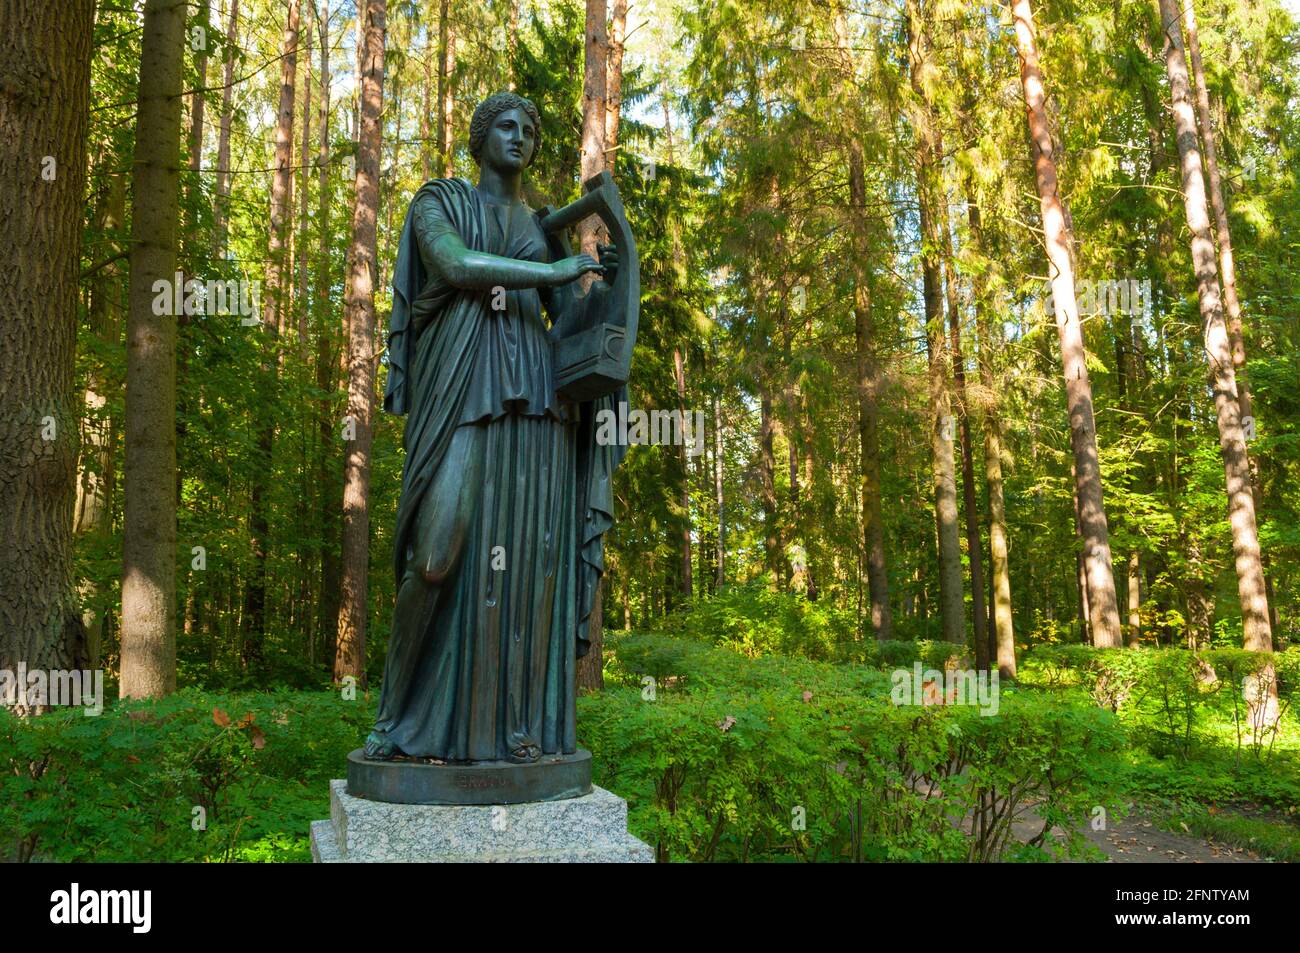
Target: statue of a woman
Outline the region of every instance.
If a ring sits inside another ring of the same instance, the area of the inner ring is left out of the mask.
[[[574,282],[587,271],[611,275],[618,267],[616,248],[600,248],[600,262],[585,254],[562,258],[521,199],[521,175],[536,154],[542,134],[535,105],[517,95],[501,92],[477,106],[468,143],[481,172],[477,187],[464,179],[435,179],[419,189],[408,210],[396,262],[385,408],[406,416],[405,460],[395,542],[397,595],[376,726],[365,742],[365,757],[383,761],[402,754],[451,761],[535,762],[545,754],[575,752],[575,661],[587,651],[587,625],[602,562],[602,535],[612,522],[611,478],[623,449],[596,442],[593,416],[620,395],[574,404],[557,396],[552,361],[552,336],[600,295],[578,297]],[[543,307],[556,327],[547,329]]]

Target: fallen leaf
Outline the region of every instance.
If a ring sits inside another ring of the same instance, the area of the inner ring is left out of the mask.
[[[251,733],[252,744],[255,749],[259,750],[265,747],[266,741],[264,732],[259,727],[253,726]]]
[[[214,723],[223,728],[228,728],[231,724],[229,715],[223,710],[219,708],[214,708],[212,714]]]
[[[721,721],[717,723],[717,727],[724,732],[728,731],[736,722],[736,720],[733,716],[728,715]]]
[[[237,727],[241,728],[249,726],[254,723],[255,717],[253,713],[247,712],[238,723]]]

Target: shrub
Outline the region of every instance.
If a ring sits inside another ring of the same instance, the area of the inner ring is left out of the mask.
[[[1116,718],[1104,711],[1073,708],[1050,699],[1004,699],[998,715],[982,718],[974,708],[896,707],[889,702],[888,677],[863,666],[838,666],[774,656],[752,661],[724,648],[672,657],[660,641],[636,637],[619,643],[620,665],[660,666],[657,676],[679,679],[650,700],[631,688],[612,688],[579,699],[580,737],[597,754],[598,782],[629,798],[632,830],[655,846],[660,860],[991,860],[1003,856],[1011,845],[1011,819],[1032,801],[1044,825],[1068,824],[1105,800],[1101,763],[1123,740]]]
[[[306,860],[308,822],[328,815],[328,779],[343,772],[347,753],[358,745],[374,713],[368,703],[343,701],[333,692],[290,692],[219,696],[188,689],[160,701],[113,703],[98,717],[86,717],[81,709],[60,709],[26,720],[0,710],[0,741],[7,760],[0,763],[0,842],[18,861],[39,858],[62,862],[107,861]]]

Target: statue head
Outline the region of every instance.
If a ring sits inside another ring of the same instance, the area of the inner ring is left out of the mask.
[[[475,108],[470,127],[469,138],[470,155],[481,166],[486,158],[490,166],[519,171],[531,164],[541,146],[541,128],[538,110],[530,100],[509,92],[501,92],[488,97]]]

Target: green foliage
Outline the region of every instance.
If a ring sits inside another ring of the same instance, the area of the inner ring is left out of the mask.
[[[33,719],[22,719],[0,710],[0,743],[6,759],[0,773],[0,842],[20,860],[35,858],[59,862],[112,861],[306,861],[308,822],[328,815],[328,784],[369,726],[373,714],[368,704],[342,701],[336,693],[273,693],[219,696],[188,689],[159,702],[114,704],[97,717],[87,717],[81,709],[60,709]]]
[[[723,861],[766,860],[992,860],[1004,856],[1013,843],[1010,821],[1032,801],[1041,823],[1074,829],[1094,805],[1107,803],[1107,763],[1124,741],[1118,722],[1110,713],[1045,698],[1004,698],[998,714],[985,718],[974,708],[899,707],[889,701],[889,678],[865,666],[828,664],[773,655],[750,661],[731,649],[703,647],[658,636],[634,636],[617,642],[618,666],[624,681],[643,688],[612,688],[579,699],[581,739],[597,753],[601,784],[630,799],[632,830],[655,846],[660,860]],[[1072,837],[1065,849],[1078,852],[1082,845]]]

